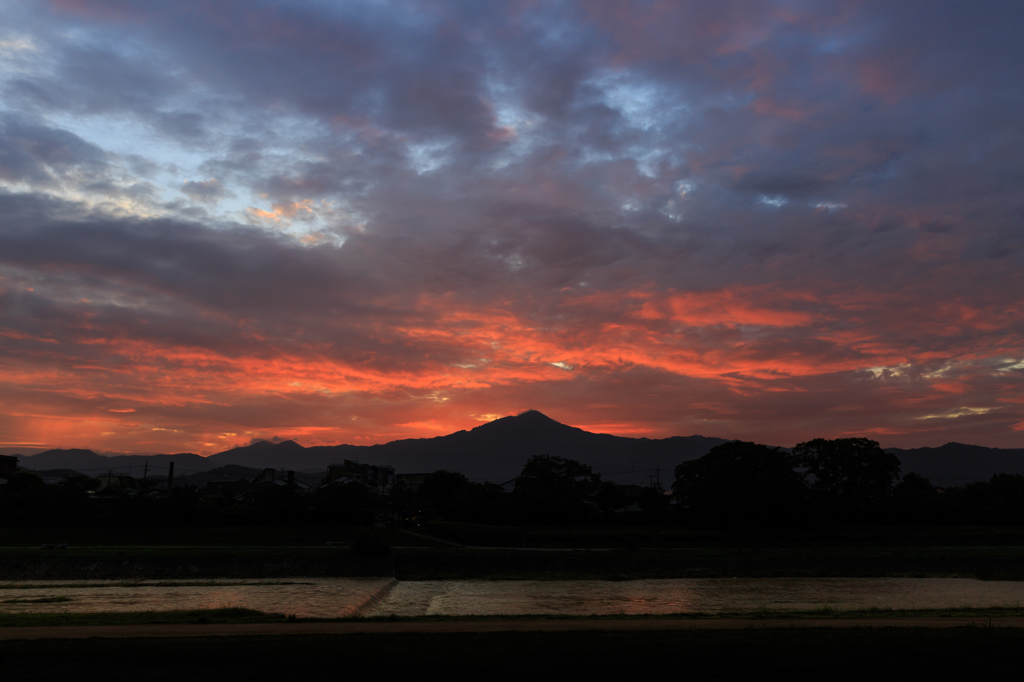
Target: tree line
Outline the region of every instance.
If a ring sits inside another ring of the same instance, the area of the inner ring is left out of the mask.
[[[1024,523],[1024,476],[997,474],[990,480],[940,490],[916,473],[901,474],[901,461],[866,438],[812,439],[788,451],[750,442],[734,441],[718,445],[701,458],[678,464],[670,491],[656,486],[644,487],[636,501],[639,511],[625,512],[626,498],[623,487],[602,479],[588,464],[547,454],[530,457],[510,493],[495,483],[476,483],[457,472],[435,471],[419,487],[397,486],[382,494],[361,484],[325,485],[308,494],[288,486],[271,486],[250,492],[244,499],[203,495],[195,486],[181,486],[158,493],[141,494],[115,491],[96,496],[98,480],[76,475],[47,486],[36,474],[22,470],[11,476],[0,494],[0,517],[4,526],[92,526],[373,525],[413,526],[432,521],[521,526],[630,524],[759,531],[774,528],[831,525],[1015,525]]]

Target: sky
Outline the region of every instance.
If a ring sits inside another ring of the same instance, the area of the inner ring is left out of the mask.
[[[306,446],[437,436],[529,409],[587,430],[637,437],[701,434],[788,446],[817,437],[867,436],[887,447],[936,446],[951,440],[996,447],[1024,447],[1024,40],[1024,4],[1017,1],[734,0],[409,2],[363,1],[0,0],[0,448],[9,453],[75,446],[106,452],[217,452],[258,439],[291,438]]]

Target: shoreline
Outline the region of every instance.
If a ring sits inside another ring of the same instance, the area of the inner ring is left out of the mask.
[[[750,578],[848,577],[974,578],[982,580],[1024,580],[1024,549],[1017,547],[932,547],[899,549],[871,547],[853,548],[813,548],[634,550],[535,552],[467,548],[398,550],[387,556],[357,556],[345,547],[224,547],[94,548],[55,550],[0,548],[0,581],[46,580],[61,581],[89,580],[236,579],[281,580],[308,577],[377,577],[413,580],[477,579],[500,580],[608,580],[745,577]]]
[[[403,624],[408,625],[439,623],[524,623],[557,622],[566,623],[693,622],[722,621],[782,623],[825,622],[866,622],[941,621],[946,623],[995,621],[1014,622],[1024,619],[1024,607],[1000,607],[917,609],[854,609],[844,610],[827,607],[809,610],[768,610],[725,612],[680,612],[668,614],[573,614],[366,616],[359,607],[345,615],[333,618],[300,617],[245,608],[234,607],[177,611],[45,612],[0,613],[0,630],[34,627],[45,628],[203,626],[298,624],[307,626],[320,625],[350,625],[354,627]],[[389,591],[393,585],[386,585],[377,593]],[[376,599],[377,594],[364,601]]]
[[[684,619],[674,618],[586,620],[492,620],[453,621],[270,623],[53,626],[0,627],[0,640],[112,638],[223,637],[392,634],[478,634],[516,632],[546,633],[555,632],[602,631],[606,632],[716,630],[839,628],[913,628],[922,629],[979,628],[1024,628],[1024,616],[977,618],[972,617],[864,618],[728,618]]]

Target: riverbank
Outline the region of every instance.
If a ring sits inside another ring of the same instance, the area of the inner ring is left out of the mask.
[[[927,547],[725,547],[672,549],[529,551],[507,549],[441,548],[401,548],[385,556],[360,556],[346,547],[258,547],[172,546],[168,547],[71,547],[67,549],[0,548],[0,581],[47,580],[260,579],[285,579],[295,577],[394,577],[400,580],[439,580],[462,579],[525,580],[757,577],[972,577],[984,580],[1024,580],[1024,548],[1011,546]]]
[[[416,529],[312,527],[6,528],[0,530],[0,580],[288,579],[295,577],[394,577],[400,580],[445,580],[468,579],[525,580],[753,577],[971,577],[987,580],[1024,580],[1024,529],[1013,527],[845,527],[789,530],[748,538],[727,532],[671,527],[606,527],[520,528],[434,522]],[[374,536],[374,548],[390,549],[389,555],[365,556],[349,547],[368,534]],[[65,543],[68,549],[40,549]]]
[[[376,617],[307,618],[243,608],[200,609],[181,611],[112,612],[86,613],[0,613],[0,628],[64,628],[114,627],[129,628],[140,626],[288,624],[349,624],[349,632],[386,632],[474,631],[472,624],[486,624],[491,629],[503,627],[495,624],[560,622],[559,629],[586,629],[611,627],[592,623],[624,624],[645,622],[655,629],[668,626],[669,621],[689,622],[730,621],[768,626],[785,625],[800,627],[811,621],[824,623],[841,622],[905,627],[928,621],[950,627],[970,624],[986,625],[992,622],[1014,627],[1024,627],[1024,608],[884,609],[839,610],[827,608],[799,611],[779,611],[767,610],[720,613],[695,612],[652,615],[525,615]],[[465,624],[453,630],[426,625],[420,630],[418,625],[432,623]],[[518,625],[508,625],[513,629],[521,629]],[[396,629],[392,624],[405,624]]]
[[[209,527],[30,527],[0,528],[0,548],[22,548],[67,542],[70,547],[153,547],[158,546],[263,547],[286,546],[324,547],[328,543],[349,544],[362,535],[371,533],[388,545],[399,547],[444,547],[454,543],[468,547],[504,547],[510,549],[667,549],[753,547],[771,548],[830,547],[1024,547],[1024,528],[1009,526],[840,526],[817,529],[790,529],[755,535],[744,535],[733,532],[665,526],[646,527],[642,526],[515,527],[443,522],[432,522],[411,529],[319,526]]]
[[[605,632],[640,632],[790,628],[806,629],[895,628],[940,629],[977,627],[1024,629],[1024,617],[970,618],[957,617],[943,618],[850,618],[770,619],[737,618],[613,620],[486,620],[464,621],[386,622],[249,623],[239,624],[189,624],[14,626],[0,628],[0,640],[75,639],[107,638],[126,639],[149,638],[285,636],[379,634],[469,634],[522,632],[551,633],[600,631]]]

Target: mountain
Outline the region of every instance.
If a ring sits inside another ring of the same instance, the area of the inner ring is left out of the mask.
[[[140,475],[147,462],[151,473],[166,476],[168,463],[174,461],[176,478],[229,465],[257,468],[269,467],[301,471],[324,471],[328,465],[349,459],[367,463],[393,465],[399,473],[431,472],[440,469],[460,471],[472,480],[504,481],[516,477],[530,455],[545,454],[570,458],[589,464],[607,480],[628,483],[647,484],[652,476],[660,476],[662,485],[668,487],[672,483],[674,467],[681,462],[700,457],[724,439],[696,436],[661,439],[633,438],[593,433],[559,423],[534,410],[515,416],[502,418],[472,429],[434,438],[401,440],[373,446],[350,445],[305,447],[291,440],[275,443],[263,441],[204,457],[192,454],[106,457],[87,450],[51,450],[31,456],[20,456],[22,467],[35,470],[65,468],[96,476],[109,470]]]
[[[55,469],[71,469],[90,476],[98,476],[109,471],[116,473],[129,473],[140,478],[146,473],[166,477],[170,461],[175,463],[175,475],[204,472],[219,466],[207,458],[195,454],[187,453],[168,455],[128,455],[106,456],[82,449],[55,449],[32,455],[19,455],[19,466],[36,471]]]
[[[896,455],[901,461],[903,474],[914,472],[931,480],[934,484],[944,487],[948,487],[976,481],[987,481],[996,473],[1003,473],[1024,475],[1024,449],[1001,449],[951,442],[939,447],[927,447],[908,449],[890,448],[886,450]]]
[[[216,466],[233,465],[262,468],[283,468],[295,470],[311,469],[325,470],[328,464],[336,460],[327,461],[322,457],[309,454],[317,448],[306,448],[291,440],[276,443],[261,441],[212,455],[206,458]]]
[[[530,455],[549,454],[578,460],[591,465],[609,481],[647,483],[659,468],[662,482],[666,487],[671,483],[674,467],[681,462],[701,456],[724,439],[696,436],[661,439],[629,438],[589,432],[559,423],[536,411],[529,411],[519,415],[499,419],[472,429],[434,438],[401,440],[379,445],[365,446],[350,445],[303,447],[293,441],[274,443],[262,442],[212,455],[208,459],[220,465],[229,464],[302,470],[326,469],[328,465],[349,459],[372,464],[390,464],[400,473],[427,472],[443,469],[461,472],[473,480],[507,480],[516,477]]]
[[[623,483],[647,484],[656,475],[666,488],[673,482],[675,465],[702,456],[725,439],[697,436],[658,439],[632,438],[593,433],[559,423],[536,411],[499,419],[472,429],[432,438],[400,440],[373,446],[348,445],[305,447],[291,440],[275,443],[263,441],[204,457],[192,454],[105,457],[87,450],[51,450],[31,456],[19,456],[25,469],[73,469],[93,476],[111,470],[140,476],[146,463],[152,475],[166,476],[168,464],[174,461],[176,479],[230,465],[259,469],[269,467],[299,471],[324,471],[328,465],[349,459],[367,463],[393,465],[398,473],[420,473],[444,469],[461,472],[473,480],[505,481],[517,476],[528,457],[543,453],[588,463],[607,480]],[[901,459],[903,473],[914,472],[927,477],[939,486],[949,486],[990,479],[994,473],[1024,474],[1024,449],[1001,449],[953,443],[936,448],[888,449]]]

